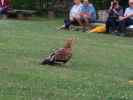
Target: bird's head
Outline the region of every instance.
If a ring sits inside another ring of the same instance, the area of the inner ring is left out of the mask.
[[[64,48],[72,48],[73,47],[75,42],[75,38],[73,37],[74,38],[69,38],[65,40],[65,43]]]

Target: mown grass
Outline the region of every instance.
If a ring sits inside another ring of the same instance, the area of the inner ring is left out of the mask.
[[[133,85],[128,83],[129,80],[133,80],[133,38],[128,38],[118,37],[110,35],[90,33],[86,33],[70,31],[57,31],[56,28],[62,24],[62,20],[51,20],[29,21],[3,20],[1,20],[0,23],[0,100],[133,100]],[[71,61],[65,65],[59,66],[44,66],[38,65],[42,58],[55,48],[62,47],[65,39],[72,36],[76,37],[77,41],[74,47],[74,53],[73,57]]]

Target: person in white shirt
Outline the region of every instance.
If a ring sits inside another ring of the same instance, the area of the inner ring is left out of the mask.
[[[70,21],[75,21],[79,22],[80,17],[80,12],[82,4],[80,0],[74,0],[74,2],[73,0],[74,4],[70,11],[69,17]],[[79,23],[79,24],[80,24],[81,23]]]
[[[80,26],[78,25],[82,26],[82,24],[80,20],[81,20],[80,17],[80,13],[82,4],[80,0],[73,0],[74,4],[71,9],[69,15],[69,19],[64,20],[64,25],[62,26],[66,29],[69,29],[70,25],[73,25]]]
[[[121,33],[125,32],[126,28],[127,27],[131,25],[133,25],[133,0],[129,0],[129,6],[126,10],[124,16],[120,16],[119,19],[120,21],[119,26],[119,30]]]

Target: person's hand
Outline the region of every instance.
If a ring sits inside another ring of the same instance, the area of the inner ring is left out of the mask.
[[[129,17],[133,17],[133,13],[129,15]]]
[[[114,6],[114,2],[112,0],[109,10],[113,10]]]
[[[113,6],[114,2],[112,0],[111,5],[112,6]]]
[[[121,21],[122,21],[126,18],[121,16],[120,16],[119,19]]]
[[[131,14],[126,15],[124,19],[126,19],[132,17],[133,17],[133,13]]]
[[[70,20],[73,21],[75,19],[71,16],[70,15]]]
[[[117,9],[112,9],[114,13],[118,14],[119,13],[115,10]]]
[[[77,19],[80,19],[80,14],[78,14],[74,17]]]

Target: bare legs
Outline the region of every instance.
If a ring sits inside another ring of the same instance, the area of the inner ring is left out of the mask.
[[[75,19],[81,27],[82,25],[83,27],[83,24],[81,20],[80,16],[76,17],[75,18]]]
[[[80,24],[78,25],[82,26],[84,32],[85,32],[89,24],[89,17],[85,15],[77,18],[76,17],[76,21]]]

